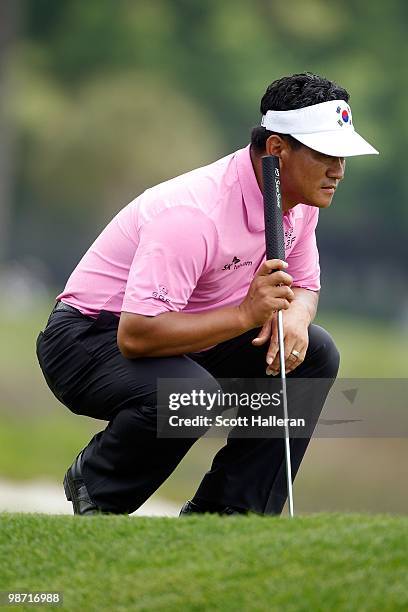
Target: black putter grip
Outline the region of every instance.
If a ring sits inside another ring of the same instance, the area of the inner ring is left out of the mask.
[[[279,157],[269,155],[262,158],[263,183],[264,213],[265,223],[266,259],[278,259],[285,260],[284,238],[282,208],[282,202],[280,188],[280,178]]]

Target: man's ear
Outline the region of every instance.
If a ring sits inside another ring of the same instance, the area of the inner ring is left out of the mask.
[[[269,136],[265,144],[266,155],[273,155],[281,158],[282,151],[286,148],[287,144],[279,135],[274,134]]]

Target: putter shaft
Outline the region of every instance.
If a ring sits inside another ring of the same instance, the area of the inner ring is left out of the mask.
[[[288,502],[289,512],[290,517],[294,517],[293,496],[292,476],[290,447],[289,438],[288,415],[286,380],[285,366],[284,343],[283,320],[282,310],[279,310],[277,314],[278,326],[279,356],[280,354],[280,368],[282,385],[283,405],[285,437],[286,476],[287,478]]]

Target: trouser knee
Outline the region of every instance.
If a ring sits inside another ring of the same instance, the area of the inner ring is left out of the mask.
[[[179,436],[194,437],[198,438],[205,434],[209,429],[215,416],[222,413],[220,397],[222,392],[222,388],[216,379],[209,374],[208,377],[197,379],[186,379],[182,381],[175,381],[168,393],[159,394],[159,410],[161,421],[168,432],[172,432]]]
[[[140,427],[153,431],[167,432],[165,437],[173,431],[176,437],[183,435],[180,430],[169,428],[169,420],[172,415],[186,419],[192,419],[200,415],[213,417],[221,413],[219,397],[222,389],[217,380],[209,374],[198,378],[181,378],[167,379],[162,381],[158,380],[157,388],[142,398],[134,398],[132,402],[127,402],[127,408],[119,413],[115,420],[122,421],[122,427],[128,431],[127,435],[131,435],[131,431]],[[188,437],[201,437],[209,428],[202,419],[199,425],[195,424],[192,428],[182,429]]]
[[[320,369],[319,376],[323,378],[336,378],[339,369],[340,359],[340,354],[334,340],[327,330],[320,326],[314,324],[309,327],[309,348],[308,352],[313,360]]]

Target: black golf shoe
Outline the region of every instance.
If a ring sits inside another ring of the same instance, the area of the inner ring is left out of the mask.
[[[217,514],[225,516],[240,515],[247,515],[249,511],[242,509],[236,508],[229,506],[221,506],[216,511],[213,506],[207,506],[188,500],[181,509],[179,516],[181,517],[193,514],[202,514],[206,513]]]
[[[66,472],[63,483],[66,497],[68,501],[71,501],[73,505],[74,514],[88,516],[102,514],[111,514],[103,511],[92,502],[83,479],[81,465],[83,451],[81,451],[71,466]]]

